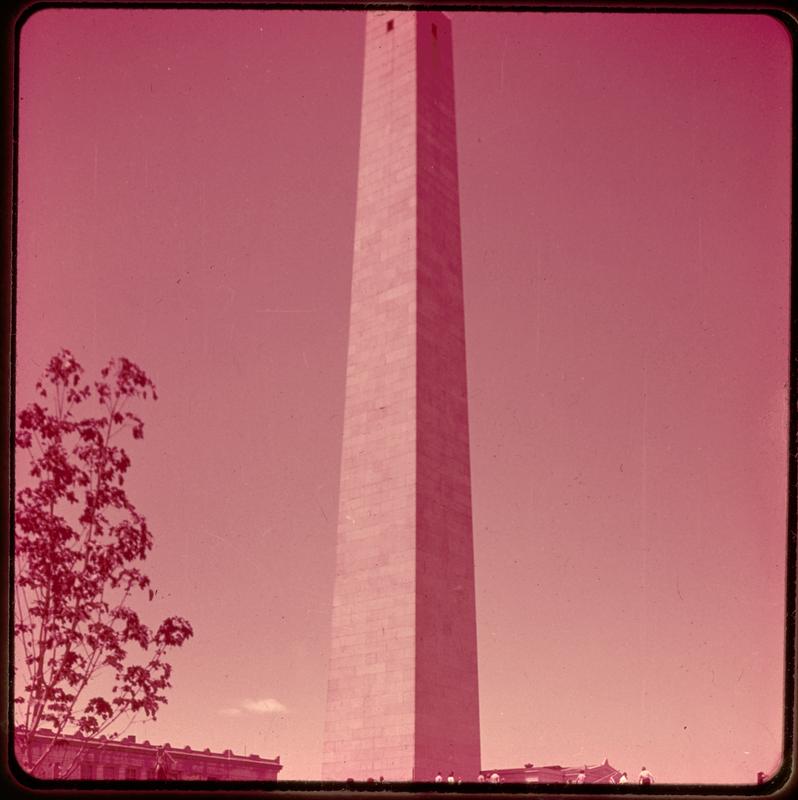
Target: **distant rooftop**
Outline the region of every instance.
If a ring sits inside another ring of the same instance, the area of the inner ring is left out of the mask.
[[[110,737],[102,735],[88,742],[90,746],[94,745],[109,748],[119,748],[156,751],[162,747],[174,753],[190,754],[195,757],[201,757],[224,758],[229,760],[266,762],[274,764],[280,764],[280,755],[272,759],[261,757],[257,754],[237,755],[229,748],[221,752],[214,752],[207,748],[200,750],[193,749],[189,744],[181,748],[174,747],[168,742],[162,745],[155,745],[146,740],[138,743],[135,735],[128,735],[121,738]],[[88,739],[82,733],[78,732],[74,734],[62,734],[60,738],[66,741],[79,741]],[[53,730],[46,728],[40,728],[36,734],[45,737],[51,737],[56,734]]]
[[[521,767],[497,769],[481,769],[481,774],[487,777],[494,773],[498,774],[503,781],[509,783],[560,783],[573,782],[578,774],[584,770],[585,776],[585,783],[611,783],[617,780],[620,775],[621,771],[610,765],[607,758],[601,764],[587,764],[576,766],[546,765],[536,765],[530,762]]]

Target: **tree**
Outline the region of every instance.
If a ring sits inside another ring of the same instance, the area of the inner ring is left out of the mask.
[[[170,684],[171,666],[163,659],[170,648],[181,646],[194,633],[189,622],[178,616],[166,618],[155,630],[142,623],[132,601],[153,599],[155,593],[139,566],[152,548],[152,533],[128,497],[123,484],[131,459],[115,440],[123,432],[141,440],[144,422],[128,408],[137,401],[157,398],[154,384],[140,368],[125,358],[110,361],[93,384],[84,383],[82,367],[67,349],[52,358],[35,389],[41,399],[17,413],[16,448],[27,453],[29,478],[16,494],[14,554],[16,752],[23,768],[34,774],[63,735],[80,733],[87,744],[122,719],[131,721],[140,713],[154,720]],[[54,731],[45,751],[34,756],[33,740],[43,727]],[[98,415],[79,418],[75,412],[92,398],[98,407]],[[74,772],[82,752],[61,773]]]

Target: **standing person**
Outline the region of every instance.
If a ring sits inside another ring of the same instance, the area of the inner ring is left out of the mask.
[[[159,746],[156,752],[155,767],[155,780],[168,780],[170,768],[174,765],[174,759],[166,750],[165,746]]]
[[[443,777],[440,771],[435,775],[434,781],[435,783],[439,783],[443,782]]]
[[[577,784],[584,784],[586,779],[586,775],[584,769],[582,769],[577,776],[576,781]]]
[[[477,781],[480,783],[485,782],[485,776],[481,771],[478,776]]]
[[[447,779],[447,783],[452,784],[456,782],[455,776],[453,771],[451,771],[448,776]]]
[[[650,785],[654,783],[653,775],[649,772],[645,766],[643,766],[639,775],[639,784],[644,785]]]
[[[500,777],[498,773],[494,771],[490,776],[490,782],[493,783],[499,783],[500,781]]]
[[[624,784],[628,782],[627,772],[622,772],[618,782],[620,784]]]

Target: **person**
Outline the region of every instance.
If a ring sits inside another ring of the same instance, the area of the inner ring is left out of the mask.
[[[620,784],[626,784],[628,781],[627,773],[626,772],[622,772],[618,782]]]
[[[477,781],[480,783],[485,782],[485,776],[481,771],[478,776]]]
[[[767,776],[765,772],[761,771],[757,773],[757,784],[763,784],[766,780]]]
[[[434,781],[435,783],[439,783],[443,782],[443,777],[440,771],[435,775]]]
[[[494,771],[490,776],[490,782],[493,783],[499,783],[500,781],[500,777],[498,773]]]
[[[171,755],[167,752],[165,746],[161,746],[156,749],[155,770],[155,780],[168,780],[170,767],[174,766],[174,760]]]
[[[452,784],[456,782],[455,776],[453,771],[451,771],[448,776],[447,779],[447,783]]]
[[[639,775],[639,784],[644,785],[650,785],[654,783],[653,775],[649,772],[645,766],[643,766]]]
[[[584,769],[582,769],[577,776],[576,781],[577,784],[584,784],[586,779],[586,777]]]

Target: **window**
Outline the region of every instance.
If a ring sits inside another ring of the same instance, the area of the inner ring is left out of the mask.
[[[80,780],[94,780],[94,768],[92,764],[83,762],[80,766]]]
[[[125,780],[138,780],[138,769],[134,767],[127,767],[125,770]]]
[[[107,780],[117,780],[117,769],[115,765],[105,764],[102,767],[102,777]]]
[[[393,30],[394,26],[394,20],[389,20],[387,23],[386,28],[386,32],[390,32]]]

